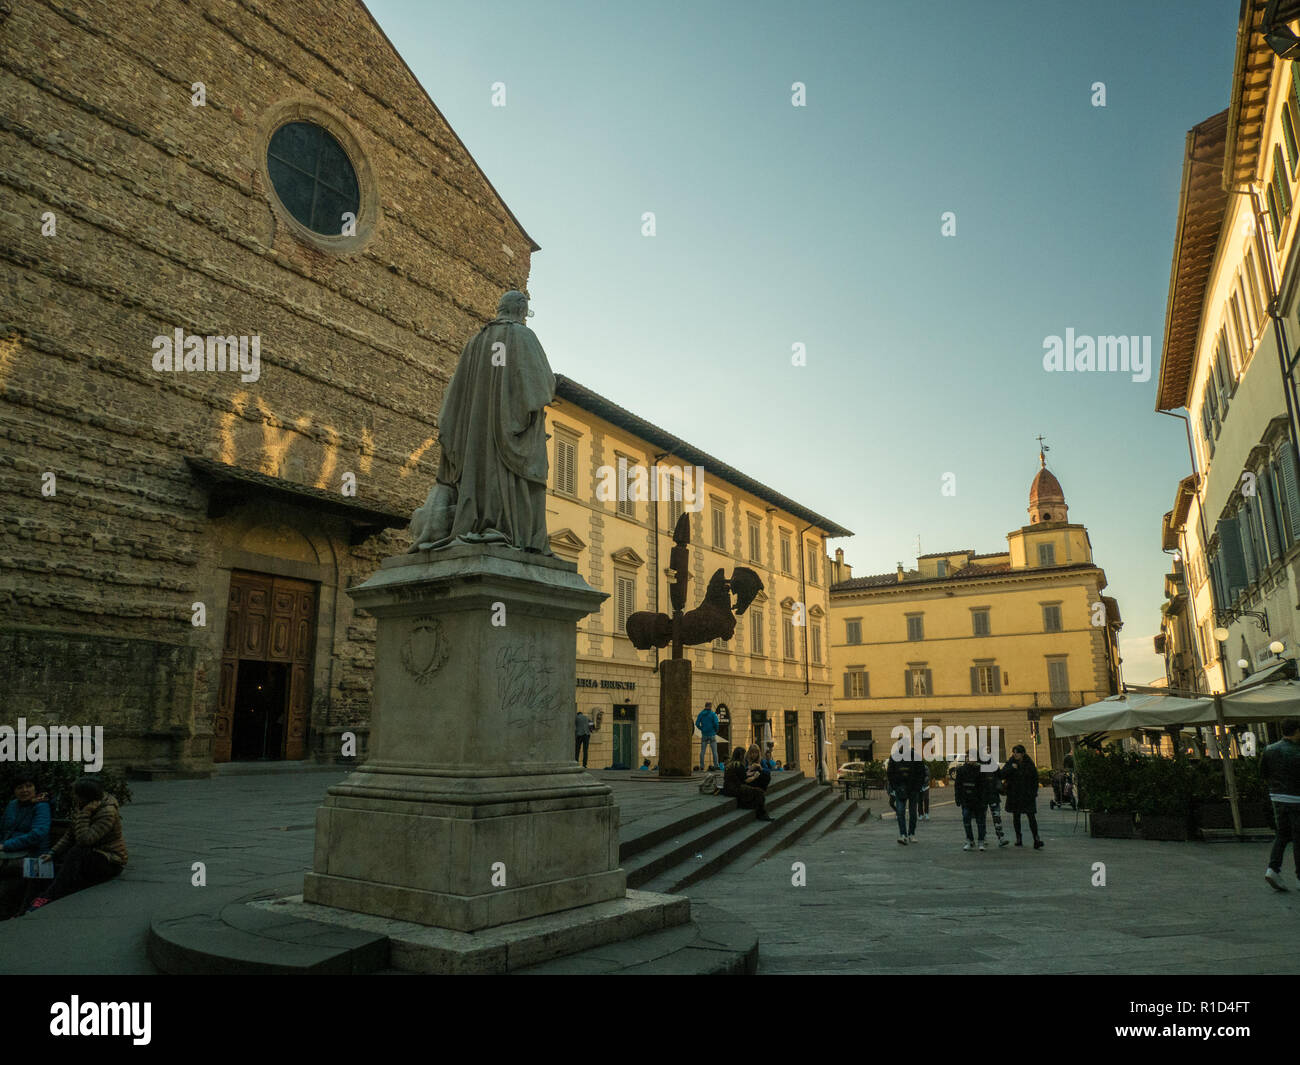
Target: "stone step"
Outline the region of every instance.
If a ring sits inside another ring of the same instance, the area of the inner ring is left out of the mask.
[[[835,801],[825,788],[814,783],[813,787],[779,812],[773,812],[774,821],[766,822],[754,820],[752,811],[742,811],[747,816],[728,833],[709,844],[707,856],[699,859],[692,858],[668,868],[643,885],[642,890],[673,894],[723,869],[752,848],[770,839],[780,839],[803,814],[816,807],[828,807]]]
[[[721,796],[710,797],[717,805],[708,806],[684,816],[678,816],[668,813],[654,819],[644,818],[637,822],[636,834],[620,841],[620,864],[627,868],[632,858],[669,839],[676,839],[689,830],[719,817],[721,811],[736,808],[734,799],[729,801]],[[791,788],[807,784],[807,780],[801,772],[774,774],[769,789],[770,802]]]
[[[860,819],[860,800],[841,801],[842,808],[828,825],[824,827],[819,835],[819,839],[835,829],[844,825],[852,819]]]
[[[819,826],[824,828],[838,815],[842,819],[843,815],[838,813],[838,807],[843,804],[842,798],[812,806],[798,816],[781,822],[776,838],[762,854],[761,858],[757,858],[750,862],[748,856],[742,860],[741,868],[749,867],[790,847]]]
[[[758,967],[758,939],[756,931],[746,923],[710,905],[692,902],[692,919],[688,924],[516,970],[512,975],[753,975]]]
[[[673,824],[676,830],[651,847],[634,854],[622,863],[629,888],[638,888],[674,867],[693,860],[694,856],[755,819],[754,811],[738,809],[737,800],[718,797],[719,808],[709,812],[710,816],[701,822],[697,814]],[[823,789],[814,781],[805,779],[769,793],[768,811],[775,818],[779,818],[790,803],[803,801]]]
[[[1275,837],[1273,830],[1268,828],[1244,828],[1239,836],[1232,828],[1214,829],[1202,827],[1199,831],[1202,840],[1208,842],[1267,842],[1272,841]]]

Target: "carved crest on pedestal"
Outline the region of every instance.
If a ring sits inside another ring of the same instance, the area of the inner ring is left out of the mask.
[[[445,663],[449,654],[449,643],[440,621],[431,615],[415,618],[411,630],[402,646],[400,655],[403,668],[420,683],[426,683]]]

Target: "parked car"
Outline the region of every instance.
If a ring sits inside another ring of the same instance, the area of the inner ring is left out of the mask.
[[[856,761],[842,764],[837,771],[837,781],[852,780],[861,780],[865,775],[866,763],[861,761]]]

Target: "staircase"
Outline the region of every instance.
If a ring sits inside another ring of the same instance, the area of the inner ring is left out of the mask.
[[[620,844],[620,863],[626,873],[628,888],[666,894],[674,894],[738,861],[753,864],[776,853],[812,832],[824,834],[854,818],[860,824],[871,813],[855,800],[846,802],[836,790],[796,773],[775,775],[769,787],[766,808],[773,822],[757,821],[754,811],[738,809],[735,799],[717,796],[716,805],[659,825],[653,825],[636,837],[625,840]]]

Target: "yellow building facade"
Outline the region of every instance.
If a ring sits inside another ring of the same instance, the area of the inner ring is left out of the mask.
[[[834,775],[830,752],[829,573],[825,541],[850,532],[566,377],[557,374],[557,397],[548,415],[550,462],[547,519],[552,551],[574,563],[591,586],[609,594],[600,611],[579,622],[575,705],[597,724],[588,753],[589,768],[637,768],[647,758],[657,766],[660,725],[658,664],[671,650],[637,651],[625,633],[626,616],[638,611],[669,611],[666,575],[674,527],[681,512],[690,514],[691,568],[687,610],[699,605],[712,573],[745,565],[759,573],[765,588],[738,622],[733,640],[685,650],[693,664],[693,718],[707,699],[721,711],[720,755],[725,758],[729,744],[758,742],[769,728],[776,758],[812,777]]]
[[[910,735],[937,727],[945,742],[935,756],[950,759],[964,754],[979,728],[996,729],[1002,758],[1017,744],[1024,744],[1038,765],[1060,764],[1066,745],[1051,743],[1048,727],[1055,714],[1104,698],[1119,690],[1117,635],[1121,622],[1116,601],[1104,595],[1106,575],[1094,562],[1086,527],[1071,522],[1060,483],[1043,465],[1031,486],[1028,524],[1007,535],[1007,551],[986,555],[964,550],[921,555],[915,570],[852,578],[839,574],[830,591],[831,667],[835,679],[833,740],[840,762],[888,758],[895,727],[906,727]]]

